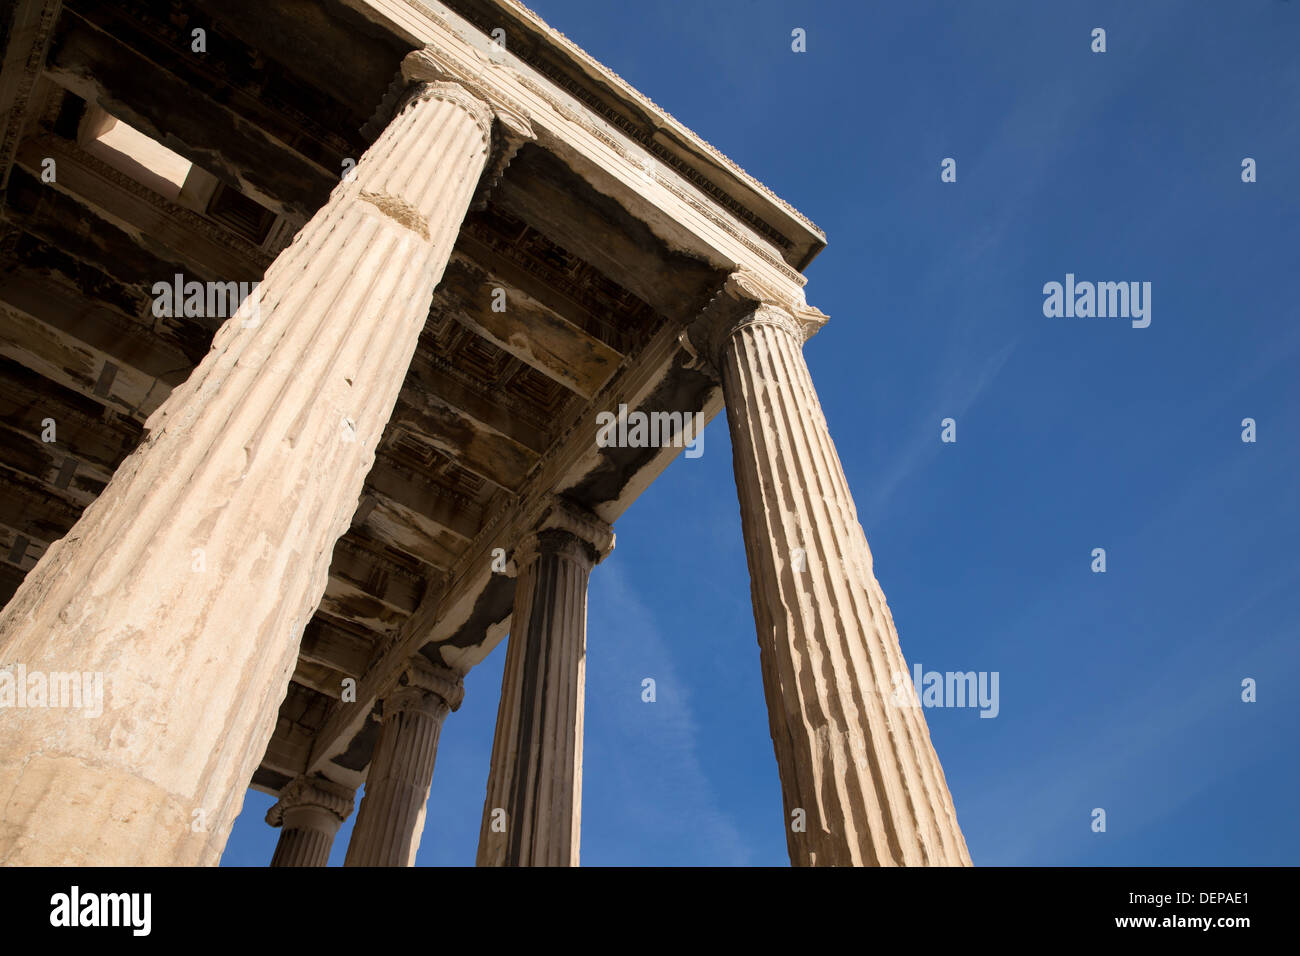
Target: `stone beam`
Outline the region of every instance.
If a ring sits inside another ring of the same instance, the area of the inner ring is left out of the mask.
[[[100,404],[53,383],[11,359],[0,358],[0,424],[13,433],[38,438],[46,429],[46,420],[53,419],[55,440],[47,445],[52,454],[70,454],[96,473],[110,475],[141,440],[144,431],[134,422],[104,411]]]
[[[25,576],[22,571],[6,563],[0,562],[0,608],[8,602],[21,584]]]
[[[593,121],[601,120],[647,150],[657,165],[682,172],[686,179],[781,250],[793,267],[803,268],[825,244],[825,236],[812,223],[671,116],[565,36],[558,33],[524,5],[493,0],[444,0],[443,5],[487,35],[500,26],[508,35],[507,61],[526,64],[546,76],[555,90],[574,91]],[[365,0],[387,6],[386,0]]]
[[[18,149],[17,165],[39,179],[43,159],[54,158],[58,175],[54,184],[42,184],[45,188],[59,191],[95,213],[100,219],[131,237],[141,247],[163,262],[177,261],[198,278],[226,281],[254,280],[261,277],[272,258],[259,247],[204,216],[160,196],[68,140],[49,134],[24,141]],[[170,274],[154,276],[153,281],[170,278]],[[103,229],[97,227],[91,235],[102,235]]]
[[[380,635],[396,631],[410,614],[375,597],[365,587],[331,570],[325,591],[318,605],[318,610],[355,625],[371,630]]]
[[[497,276],[484,273],[465,258],[453,256],[435,299],[435,308],[445,308],[463,325],[570,390],[589,399],[608,381],[621,365],[622,354],[575,325],[537,299]]]
[[[342,157],[312,160],[267,132],[284,126],[282,119],[250,97],[238,97],[238,112],[208,94],[217,77],[201,75],[197,66],[180,76],[137,52],[120,39],[70,13],[56,31],[47,60],[46,75],[66,89],[95,104],[278,213],[305,221],[323,204],[338,180]]]
[[[81,515],[83,509],[30,478],[20,475],[0,467],[0,523],[25,536],[35,544],[46,545],[63,537]]]
[[[291,682],[279,707],[274,730],[258,768],[284,777],[293,778],[304,771],[310,751],[312,740],[331,702],[329,697],[303,685]],[[354,785],[361,781],[358,777],[345,781]]]
[[[129,368],[120,366],[104,353],[0,302],[0,354],[81,395],[100,402],[107,408],[127,414],[142,423],[162,402],[170,388]]]
[[[404,389],[403,396],[409,401],[401,401],[390,421],[393,435],[402,430],[410,432],[423,443],[444,452],[461,467],[509,491],[517,491],[527,474],[539,457],[537,453],[430,395],[421,395],[416,388]]]
[[[654,447],[599,447],[593,442],[575,472],[582,476],[563,490],[576,500],[593,502],[593,509],[603,516],[619,514],[639,496],[670,463],[684,455],[685,433],[675,433],[681,445]],[[695,454],[706,454],[708,446],[701,436],[704,428],[723,408],[722,393],[715,380],[692,367],[693,358],[684,352],[675,356],[672,362],[656,379],[647,381],[642,389],[627,396],[625,403],[629,410],[650,414],[664,412],[681,417],[684,432],[688,426],[695,445]],[[583,425],[593,437],[596,429],[594,414],[589,414]],[[601,409],[616,414],[617,407]]]
[[[406,614],[413,612],[422,597],[425,585],[424,575],[418,569],[402,565],[390,557],[372,550],[351,534],[345,534],[335,545],[331,568],[337,568],[340,577],[350,580],[389,606]]]
[[[42,374],[85,394],[107,405],[117,405],[140,418],[146,418],[189,373],[194,365],[187,355],[132,318],[90,300],[72,288],[21,269],[0,280],[0,300],[6,314],[3,333],[6,354]],[[25,351],[45,367],[28,365],[18,353]]]
[[[51,183],[41,182],[39,173],[20,166],[11,177],[7,190],[4,219],[65,255],[86,263],[124,285],[141,287],[141,298],[147,296],[153,283],[187,271],[183,263],[144,248],[139,238],[104,220],[77,197]],[[197,278],[217,278],[206,269]],[[55,166],[58,174],[69,170]],[[254,280],[257,275],[237,277]]]
[[[371,659],[373,651],[373,640],[358,636],[323,618],[319,611],[307,625],[299,651],[300,660],[322,665],[351,677],[358,678],[364,674]]]
[[[313,739],[312,730],[282,716],[277,719],[276,726],[261,761],[260,766],[291,777],[302,772],[306,766]]]
[[[541,270],[533,257],[512,249],[512,243],[521,241],[521,237],[506,238],[498,230],[509,227],[496,225],[504,215],[500,208],[492,208],[489,215],[470,217],[459,238],[454,258],[462,258],[489,276],[491,284],[515,288],[535,300],[576,328],[589,329],[610,322],[609,304],[591,304],[564,287],[568,269],[564,264]],[[628,346],[603,338],[602,343],[618,352],[627,352]],[[606,283],[610,283],[609,277],[599,273],[588,263],[582,262]],[[629,330],[634,341],[640,338],[636,331]],[[522,221],[514,220],[520,226],[530,230]],[[627,294],[620,286],[618,295]]]
[[[407,556],[442,571],[454,564],[465,545],[465,539],[450,531],[439,521],[431,518],[415,508],[376,491],[371,487],[364,492],[352,526],[353,533],[367,536],[384,543]],[[379,484],[386,484],[387,476],[381,476],[378,480]]]
[[[7,525],[0,524],[0,562],[3,562],[21,578],[39,560],[48,546],[45,542],[33,539],[22,532]]]
[[[396,64],[419,44],[408,43],[360,16],[335,0],[279,0],[271,5],[262,0],[189,0],[188,6],[195,7],[220,26],[223,35],[234,37],[264,58],[274,61],[302,82],[325,92],[333,100],[352,114],[338,126],[357,130],[366,122],[392,80]],[[346,63],[347,69],[338,69],[336,65]]]
[[[111,475],[79,459],[63,445],[41,442],[39,435],[13,431],[6,426],[0,426],[0,434],[5,442],[0,457],[0,465],[34,479],[50,493],[61,495],[74,505],[83,508],[91,503],[106,485]]]
[[[522,148],[493,193],[492,202],[584,260],[666,316],[687,321],[710,299],[722,276],[720,270],[705,261],[665,246],[647,225],[610,197],[600,194],[552,153],[532,143]]]
[[[381,634],[394,630],[415,610],[424,590],[423,581],[418,574],[370,551],[350,536],[346,535],[336,543],[330,565],[330,579],[318,609],[340,619]]]
[[[342,691],[342,681],[347,675],[328,667],[299,659],[290,680],[332,699],[340,699]]]
[[[8,5],[7,42],[0,65],[0,116],[4,117],[0,130],[0,190],[7,184],[15,154],[29,120],[29,106],[53,29],[62,9],[61,0],[19,0]]]
[[[473,421],[478,429],[486,429],[539,456],[549,448],[548,429],[555,423],[530,423],[499,395],[484,387],[473,387],[440,366],[436,360],[417,353],[402,389],[392,420],[402,424],[405,415],[417,414],[421,406],[438,405]]]
[[[163,280],[170,286],[178,273],[188,280],[212,275],[210,268],[197,275],[180,262],[161,259],[134,236],[106,222],[77,201],[51,189],[21,169],[12,176],[6,200],[5,219],[29,236],[22,254],[23,264],[33,272],[38,268],[73,275],[83,296],[93,302],[106,304],[132,316],[146,314],[150,325],[139,323],[127,327],[128,333],[146,341],[157,340],[148,352],[159,351],[171,362],[180,354],[189,368],[201,361],[221,320],[152,316],[153,284]],[[233,281],[257,280],[259,273],[225,277]],[[115,328],[108,338],[116,340],[120,336]]]
[[[127,421],[105,413],[101,407],[80,401],[79,397],[8,359],[0,359],[0,434],[6,438],[2,459],[5,466],[37,480],[52,493],[61,495],[80,508],[89,504],[103,489],[122,460],[136,446],[142,433]]]
[[[417,520],[422,528],[444,531],[463,541],[471,540],[480,530],[483,517],[477,507],[470,503],[457,500],[450,493],[442,492],[431,482],[382,453],[377,456],[377,466],[367,477],[366,493],[376,499],[380,506],[399,510]],[[381,461],[384,467],[377,467]]]

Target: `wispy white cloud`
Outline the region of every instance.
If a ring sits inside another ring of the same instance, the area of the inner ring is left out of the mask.
[[[940,423],[949,416],[957,421],[959,440],[962,419],[995,380],[1018,343],[1012,340],[984,359],[982,363],[972,363],[961,347],[950,348],[938,374],[941,385],[932,390],[933,400],[926,404],[913,423],[912,438],[904,448],[888,457],[888,464],[868,487],[866,495],[867,508],[860,512],[865,516],[882,515],[896,491],[942,450]]]
[[[747,865],[753,855],[737,826],[720,803],[699,755],[699,728],[674,655],[655,624],[655,616],[613,558],[592,574],[589,603],[584,774],[584,846],[593,846],[594,829],[600,832],[599,844],[610,860],[584,858],[584,862],[638,863],[665,845],[683,847],[683,862],[717,865]],[[642,701],[642,679],[653,678],[657,697],[653,704]]]

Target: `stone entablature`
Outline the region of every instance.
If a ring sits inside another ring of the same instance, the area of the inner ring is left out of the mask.
[[[653,152],[573,95],[560,88],[511,53],[508,38],[505,51],[493,56],[490,38],[472,28],[451,9],[418,0],[366,0],[371,14],[398,26],[434,51],[439,61],[457,76],[492,76],[491,86],[523,108],[533,121],[539,143],[565,157],[571,167],[655,229],[665,243],[689,250],[728,271],[742,269],[755,273],[792,300],[803,301],[804,276],[786,262],[777,245],[673,167],[665,168]],[[702,152],[718,157],[716,151],[584,54],[586,65],[610,84],[690,137]],[[814,248],[824,244],[824,236],[803,217],[778,200],[779,206],[815,238]],[[728,161],[719,162],[757,194],[771,193]],[[536,18],[520,4],[507,1],[505,5],[536,23]],[[575,48],[558,34],[553,38],[571,52]]]

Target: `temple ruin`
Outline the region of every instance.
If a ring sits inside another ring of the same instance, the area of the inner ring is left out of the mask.
[[[0,229],[0,670],[103,676],[102,714],[45,704],[0,708],[0,864],[18,865],[209,865],[217,863],[248,787],[277,796],[267,822],[282,829],[272,865],[325,865],[340,822],[357,812],[346,865],[412,865],[420,841],[439,736],[463,698],[463,676],[510,634],[477,861],[482,865],[577,865],[579,854],[587,579],[613,547],[616,520],[682,450],[681,442],[598,441],[598,417],[626,409],[686,423],[727,409],[762,670],[793,864],[962,865],[971,863],[921,709],[891,705],[891,674],[908,670],[801,347],[827,320],[805,297],[803,271],[827,240],[813,223],[515,0],[14,0],[3,33]]]

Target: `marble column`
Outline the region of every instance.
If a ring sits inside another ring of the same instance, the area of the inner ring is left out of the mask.
[[[691,332],[721,375],[733,449],[734,465],[771,734],[782,784],[788,852],[795,865],[969,865],[971,861],[922,711],[896,689],[912,687],[892,617],[874,573],[871,554],[802,352],[803,341],[826,320],[817,310],[776,299],[745,273],[734,275]]]
[[[300,776],[281,789],[277,803],[268,810],[266,819],[268,824],[282,829],[270,866],[275,867],[322,867],[327,866],[334,838],[341,824],[353,810],[354,794],[350,789],[323,778]]]
[[[613,530],[597,517],[559,501],[548,509],[534,531],[521,541],[513,557],[518,576],[477,859],[479,866],[578,866],[580,837],[587,586],[591,568],[613,550]]]
[[[456,83],[425,79],[442,75],[424,50],[406,58],[402,69],[415,85],[395,117],[327,202],[269,268],[260,287],[216,335],[209,355],[147,422],[148,436],[65,538],[51,546],[0,616],[0,664],[22,663],[30,671],[100,674],[105,692],[102,715],[45,708],[8,711],[0,741],[0,865],[215,865],[268,739],[294,666],[302,631],[324,592],[334,542],[346,531],[468,205],[487,160],[494,113],[483,101]]]
[[[363,798],[345,859],[344,866],[413,866],[421,838],[441,728],[447,714],[459,708],[464,693],[461,675],[418,658],[409,663],[401,679],[402,683],[382,699],[382,727],[367,775]]]

